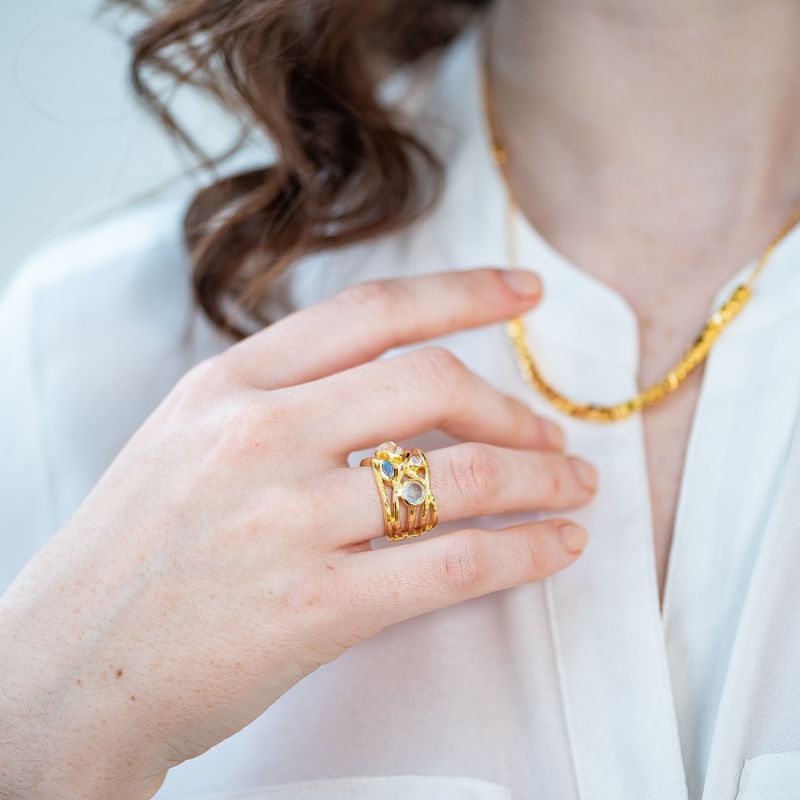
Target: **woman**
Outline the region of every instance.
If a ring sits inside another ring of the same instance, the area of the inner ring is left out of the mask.
[[[800,272],[795,210],[800,199],[800,123],[793,100],[800,78],[800,5],[784,0],[756,3],[613,0],[347,3],[187,2],[159,5],[135,48],[139,76],[155,66],[208,88],[277,146],[274,162],[66,239],[36,256],[6,297],[2,312],[4,596],[0,605],[0,796],[15,798],[431,798],[495,800],[800,798],[800,697],[797,687],[800,458]],[[671,369],[711,312],[721,307],[688,363]],[[176,123],[142,81],[138,86],[172,129]],[[395,500],[410,482],[419,495]],[[397,530],[420,534],[395,543]]]

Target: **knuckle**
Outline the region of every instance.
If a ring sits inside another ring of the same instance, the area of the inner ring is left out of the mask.
[[[557,506],[563,502],[567,495],[570,486],[569,473],[561,457],[548,454],[539,454],[535,471],[538,489],[543,504],[547,507]]]
[[[339,301],[350,309],[362,309],[372,307],[383,309],[392,308],[397,301],[399,290],[394,282],[386,280],[373,280],[350,285],[339,293]]]
[[[213,356],[200,362],[194,366],[186,373],[182,379],[183,382],[194,387],[200,387],[217,383],[220,379],[223,369],[220,356]]]
[[[382,330],[391,329],[391,334],[387,336],[388,342],[401,343],[412,341],[419,341],[430,337],[430,323],[415,308],[415,292],[404,280],[377,279],[348,286],[339,293],[338,302],[345,307],[343,313],[347,314],[355,312],[364,315],[372,322],[379,321]]]
[[[523,579],[529,579],[541,577],[548,574],[552,571],[549,567],[549,563],[545,549],[539,540],[532,536],[527,536],[523,541],[520,556],[520,563],[522,570]]]
[[[256,423],[254,409],[239,399],[235,398],[216,408],[207,418],[208,434],[216,443],[216,447],[222,464],[230,460],[238,464],[240,456],[246,452],[260,450],[263,446],[263,436]]]
[[[464,502],[471,508],[482,508],[488,500],[495,496],[499,488],[499,479],[494,459],[487,447],[470,443],[459,447],[457,456],[453,460],[453,480]]]
[[[282,391],[276,391],[257,397],[241,397],[231,405],[231,422],[239,432],[238,443],[244,445],[248,451],[271,450],[278,444],[285,442],[287,435],[296,430],[296,421],[294,405],[285,401]]]
[[[560,499],[564,494],[564,476],[563,471],[550,463],[547,468],[543,471],[543,477],[545,484],[546,495],[554,500]]]
[[[435,390],[447,403],[455,403],[463,394],[462,388],[467,371],[466,366],[450,351],[443,347],[427,347],[415,352],[416,367],[428,391]]]
[[[441,567],[445,584],[458,594],[471,594],[480,590],[485,581],[489,568],[487,554],[482,535],[479,531],[470,531],[458,536],[446,545]]]
[[[188,370],[175,385],[170,395],[171,405],[179,409],[193,411],[206,407],[213,400],[225,394],[230,385],[230,377],[222,361],[221,356],[214,356],[198,363]]]
[[[239,466],[245,462],[263,462],[264,458],[286,450],[286,432],[294,428],[291,412],[274,392],[262,397],[255,398],[247,395],[233,395],[211,405],[197,422],[198,430],[202,430],[212,444],[220,464],[231,464]]]

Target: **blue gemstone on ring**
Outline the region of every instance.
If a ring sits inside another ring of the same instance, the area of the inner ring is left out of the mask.
[[[384,460],[381,464],[381,470],[386,477],[392,479],[395,473],[395,468],[393,464],[388,460]]]

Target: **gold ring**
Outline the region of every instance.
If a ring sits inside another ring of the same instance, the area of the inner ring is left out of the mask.
[[[431,490],[430,472],[426,455],[420,450],[415,448],[407,450],[393,442],[385,442],[376,449],[374,456],[365,458],[360,462],[362,466],[371,466],[382,502],[386,536],[391,540],[404,539],[424,534],[434,528],[438,521],[437,506]],[[401,502],[405,509],[405,522],[401,525]]]

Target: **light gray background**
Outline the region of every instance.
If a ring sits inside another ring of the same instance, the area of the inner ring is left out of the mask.
[[[49,238],[117,207],[124,207],[127,198],[152,188],[185,171],[190,162],[135,103],[126,80],[128,48],[123,34],[133,28],[135,20],[97,14],[99,0],[5,0],[0,9],[0,236],[0,291],[27,255]],[[220,113],[186,92],[179,98],[182,119],[195,129],[200,122],[210,147],[231,141],[232,125]]]

